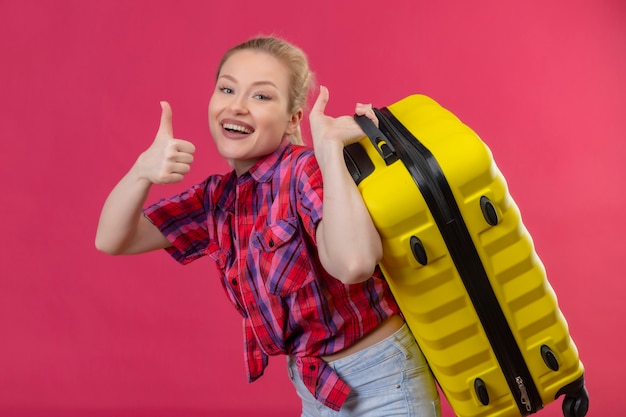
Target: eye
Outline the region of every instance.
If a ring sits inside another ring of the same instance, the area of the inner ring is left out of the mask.
[[[219,90],[226,94],[231,94],[233,93],[233,89],[228,87],[220,87]]]
[[[253,97],[258,100],[271,100],[271,96],[265,94],[260,93],[253,95]]]

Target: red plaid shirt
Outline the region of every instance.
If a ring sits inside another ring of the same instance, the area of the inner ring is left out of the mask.
[[[315,245],[315,229],[322,216],[322,177],[311,149],[283,143],[277,151],[260,161],[245,174],[239,177],[233,172],[223,175],[214,175],[177,196],[162,200],[144,210],[145,214],[173,244],[167,251],[182,265],[208,254],[217,264],[223,286],[229,298],[244,319],[245,337],[245,355],[249,382],[262,376],[269,355],[286,354],[294,356],[305,385],[320,402],[337,411],[351,390],[320,357],[337,352],[351,345],[387,318],[400,311],[385,281],[375,276],[360,284],[345,285],[324,271],[320,264]]]

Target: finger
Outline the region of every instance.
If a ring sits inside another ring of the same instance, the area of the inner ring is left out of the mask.
[[[195,146],[190,142],[183,140],[178,139],[180,140],[176,140],[175,145],[175,149],[179,152],[181,152],[191,154],[195,153]]]
[[[320,86],[320,90],[317,98],[311,110],[311,114],[324,114],[325,109],[327,104],[329,100],[329,93],[328,89],[324,86]]]
[[[372,117],[370,116],[375,116],[373,109],[372,104],[368,104],[356,103],[355,113],[359,115],[365,115],[370,118]]]
[[[178,163],[189,164],[193,163],[194,159],[193,155],[188,153],[179,152],[175,157],[175,162]]]
[[[355,112],[358,115],[364,115],[371,120],[378,126],[378,119],[373,109],[372,104],[367,104],[357,103],[356,107]]]
[[[172,174],[176,174],[185,175],[189,173],[191,169],[191,167],[189,163],[176,163],[172,166],[171,173]]]
[[[161,101],[160,103],[162,110],[159,128],[159,132],[167,135],[173,137],[172,115],[172,111],[171,107],[169,103],[165,101]]]
[[[172,172],[174,173],[169,173],[168,175],[163,177],[159,179],[158,183],[163,184],[172,184],[180,182],[184,179],[184,175],[179,173],[176,173]]]

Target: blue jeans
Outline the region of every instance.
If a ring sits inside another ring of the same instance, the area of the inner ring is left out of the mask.
[[[300,378],[294,361],[288,355],[288,365],[289,375],[302,402],[302,417],[389,417],[393,416],[434,417],[441,416],[440,402],[434,379],[422,353],[406,324],[401,329],[386,339],[366,349],[329,363],[337,373],[352,389],[346,401],[340,411],[335,411],[318,402],[307,389]]]

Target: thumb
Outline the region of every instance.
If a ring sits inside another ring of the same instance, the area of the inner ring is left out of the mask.
[[[166,101],[161,101],[160,103],[162,110],[159,128],[159,133],[165,134],[173,138],[172,114],[172,110],[170,104]]]
[[[328,89],[324,86],[320,86],[319,94],[311,110],[310,114],[324,114],[325,109],[327,104],[329,100],[329,93]]]

